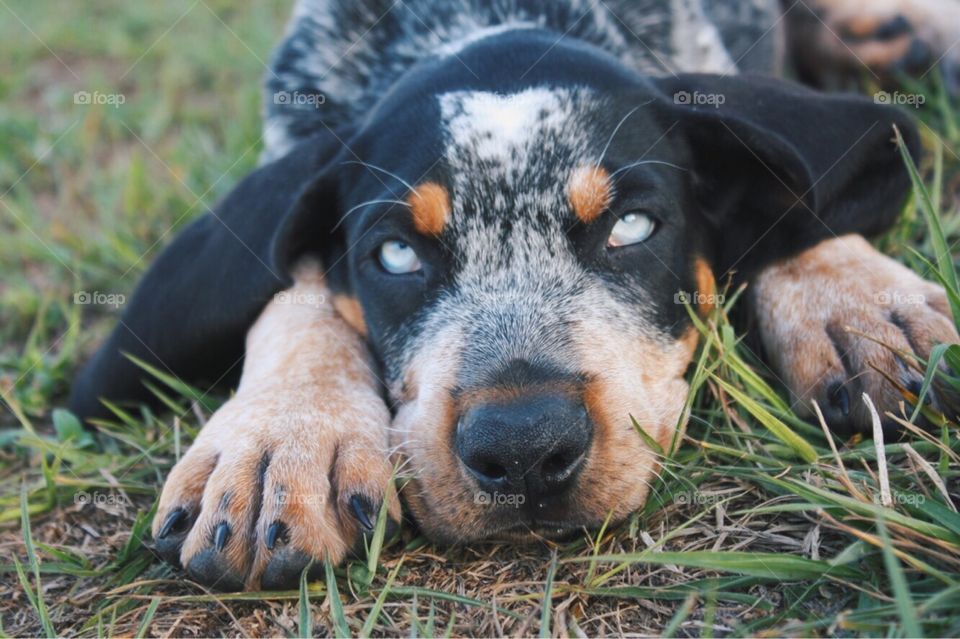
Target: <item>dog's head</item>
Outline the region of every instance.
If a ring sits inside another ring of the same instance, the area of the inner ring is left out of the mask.
[[[420,69],[394,89],[358,129],[338,136],[345,143],[291,211],[276,241],[276,258],[284,265],[308,247],[321,249],[338,290],[341,312],[368,336],[396,413],[390,440],[402,459],[406,501],[422,528],[437,540],[467,540],[496,535],[551,535],[625,516],[644,504],[658,468],[657,447],[666,451],[682,422],[687,386],[683,378],[698,341],[687,306],[701,313],[717,302],[715,279],[734,271],[744,275],[834,234],[878,231],[893,220],[908,185],[895,145],[891,124],[897,123],[915,145],[907,118],[861,99],[823,96],[786,83],[759,78],[684,76],[652,81],[626,75],[610,62],[576,55],[543,76],[520,81],[453,81],[447,67]]]

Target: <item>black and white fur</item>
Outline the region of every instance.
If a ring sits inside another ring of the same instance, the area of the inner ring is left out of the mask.
[[[367,0],[363,2],[298,0],[286,33],[265,79],[264,162],[280,157],[299,141],[326,127],[336,130],[341,124],[360,120],[399,77],[423,58],[456,56],[467,46],[489,36],[524,28],[547,30],[559,38],[589,42],[617,58],[623,66],[643,75],[658,76],[687,72],[733,74],[743,71],[777,74],[783,65],[785,35],[778,0],[566,0],[559,2],[539,0],[446,0]]]
[[[387,498],[384,486],[369,486],[369,476],[391,475],[385,452],[377,458],[371,439],[394,451],[407,474],[403,500],[423,532],[440,541],[556,536],[624,517],[644,503],[659,464],[635,425],[666,449],[685,420],[686,373],[698,336],[678,291],[706,291],[713,279],[763,284],[752,300],[763,338],[801,411],[817,398],[831,422],[862,429],[870,423],[848,400],[885,382],[866,357],[839,357],[836,324],[867,317],[900,336],[906,348],[952,338],[940,301],[915,310],[910,322],[844,294],[784,311],[779,289],[801,300],[806,278],[842,291],[857,275],[829,268],[836,252],[856,245],[856,261],[884,289],[930,287],[887,263],[864,242],[838,243],[836,236],[879,233],[894,222],[910,185],[892,134],[897,126],[911,154],[919,155],[918,136],[908,116],[860,97],[821,94],[774,77],[783,65],[782,26],[776,2],[719,0],[563,1],[300,0],[267,79],[263,163],[215,208],[185,229],[147,272],[118,326],[75,382],[70,405],[86,421],[112,414],[101,401],[150,401],[143,373],[128,354],[191,382],[234,381],[243,356],[245,382],[170,475],[154,523],[158,551],[202,582],[231,588],[287,586],[313,556],[342,557],[359,530],[351,515]],[[610,245],[611,231],[635,211],[656,220],[656,232],[635,245]],[[585,168],[602,174],[603,206],[587,216],[573,202],[574,186]],[[399,274],[388,271],[376,256],[392,240],[414,249],[420,268]],[[437,227],[427,233],[411,218],[424,183],[441,193]],[[344,308],[292,309],[276,295],[289,288],[350,302]],[[523,494],[523,509],[478,506],[477,491]],[[322,510],[289,509],[318,484],[328,485]],[[314,346],[303,350],[285,340],[285,330]],[[349,470],[344,450],[368,456]],[[303,264],[320,262],[323,272],[303,275]],[[322,343],[319,336],[332,327],[339,339]],[[914,372],[890,365],[909,384]]]

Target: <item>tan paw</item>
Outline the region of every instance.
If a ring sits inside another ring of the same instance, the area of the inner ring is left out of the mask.
[[[809,4],[796,7],[792,12],[809,13],[802,22],[807,25],[795,47],[800,55],[805,55],[804,47],[818,50],[810,53],[828,59],[819,62],[856,70],[867,67],[875,73],[903,72],[922,76],[941,63],[951,80],[955,80],[960,62],[960,4],[953,0],[812,0]]]
[[[790,391],[798,414],[812,415],[812,399],[820,405],[830,426],[841,431],[870,432],[870,416],[861,400],[861,393],[868,393],[881,412],[901,413],[899,405],[905,398],[898,386],[916,395],[924,376],[913,355],[926,359],[936,344],[959,342],[943,290],[890,258],[879,253],[858,235],[825,241],[798,256],[764,271],[755,281],[751,295],[766,356]],[[952,400],[936,390],[930,395],[937,408],[944,410],[953,406]]]
[[[363,408],[334,401],[335,411],[327,407],[315,389],[274,389],[238,395],[217,412],[167,479],[152,529],[158,553],[184,567],[194,580],[220,590],[291,588],[310,559],[341,561],[372,528],[390,483],[392,470],[387,456],[385,426],[390,418],[380,400]],[[392,519],[399,520],[399,505],[392,495],[387,509]]]

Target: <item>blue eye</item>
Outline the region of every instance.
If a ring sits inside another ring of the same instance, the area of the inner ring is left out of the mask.
[[[416,272],[421,269],[421,264],[419,258],[414,250],[407,243],[397,240],[390,240],[382,244],[380,248],[379,255],[380,263],[387,272],[394,274],[403,274]]]
[[[656,222],[648,215],[638,212],[630,212],[621,217],[612,230],[607,243],[607,247],[620,247],[640,243],[651,237],[656,227]]]

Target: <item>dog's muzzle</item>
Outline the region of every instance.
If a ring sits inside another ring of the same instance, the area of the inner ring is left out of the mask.
[[[593,427],[585,406],[579,398],[561,394],[544,393],[533,395],[523,395],[509,400],[483,403],[469,408],[461,417],[456,434],[455,449],[460,460],[481,491],[485,491],[492,506],[503,502],[522,508],[532,520],[551,521],[567,510],[567,499],[579,471],[584,465],[592,442]]]

